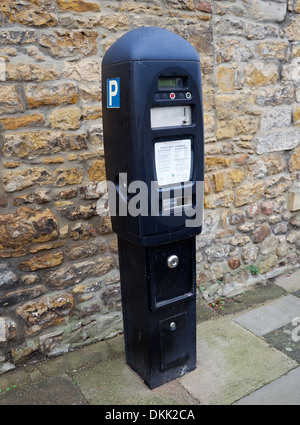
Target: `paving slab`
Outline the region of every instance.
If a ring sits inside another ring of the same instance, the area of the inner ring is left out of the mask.
[[[282,327],[287,324],[292,322],[294,318],[300,316],[300,298],[290,294],[269,304],[257,308],[243,314],[235,318],[234,321],[249,330],[260,336],[264,336],[266,334]]]
[[[289,292],[300,290],[300,269],[298,270],[297,270],[293,273],[287,274],[277,277],[274,283],[279,286],[280,286]]]
[[[232,403],[291,370],[299,364],[284,354],[271,347],[263,340],[232,321],[228,316],[197,325],[197,366],[196,370],[180,378],[180,382],[190,394],[202,404],[211,404],[224,405]]]
[[[287,374],[272,382],[244,398],[235,403],[235,405],[300,405],[300,366]]]
[[[281,328],[269,333],[264,336],[264,339],[271,345],[277,349],[283,352],[287,355],[295,360],[300,364],[300,318],[297,320]]]
[[[67,375],[61,375],[52,378],[46,379],[35,384],[32,383],[21,388],[12,389],[10,391],[0,395],[0,405],[87,405],[86,401],[72,381]]]
[[[124,355],[117,358],[110,359],[95,366],[71,373],[74,381],[86,400],[92,405],[193,405],[198,403],[180,384],[177,380],[172,381],[157,388],[150,390],[137,374],[126,364]]]

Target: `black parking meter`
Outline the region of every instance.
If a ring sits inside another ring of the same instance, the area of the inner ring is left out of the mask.
[[[194,48],[181,37],[161,28],[146,27],[130,31],[114,43],[105,55],[102,64],[103,108],[103,128],[106,170],[112,226],[118,237],[124,330],[127,362],[141,377],[149,387],[153,388],[193,370],[196,366],[196,300],[195,277],[195,236],[201,232],[203,210],[204,162],[201,76],[199,56]]]

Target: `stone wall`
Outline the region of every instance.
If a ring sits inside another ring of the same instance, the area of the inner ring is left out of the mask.
[[[167,0],[143,1],[7,0],[0,5],[0,150],[0,374],[31,359],[57,355],[96,341],[111,337],[122,331],[122,322],[116,238],[111,229],[109,216],[99,217],[96,210],[98,200],[105,196],[105,189],[101,183],[105,178],[101,115],[101,60],[108,47],[125,32],[140,26],[160,26],[175,32],[190,41],[199,52],[202,66],[206,153],[205,204],[205,224],[197,242],[197,282],[200,293],[208,300],[241,292],[298,264],[300,251],[300,210],[297,185],[300,169],[300,1],[235,0],[231,1]]]
[[[198,239],[199,257],[198,285],[206,298],[235,295],[246,289],[284,272],[299,264],[300,230],[300,205],[294,201],[299,198],[300,154],[300,31],[300,1],[273,1],[252,0],[227,2],[214,1],[214,11],[212,19],[214,52],[213,61],[213,84],[209,88],[211,95],[204,99],[206,120],[206,217],[203,235]]]

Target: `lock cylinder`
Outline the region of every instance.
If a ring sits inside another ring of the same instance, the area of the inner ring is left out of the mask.
[[[179,263],[179,259],[178,256],[174,255],[172,255],[168,257],[167,261],[168,267],[172,269],[177,267]]]

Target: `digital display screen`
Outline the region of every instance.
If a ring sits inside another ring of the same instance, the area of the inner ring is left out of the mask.
[[[162,77],[158,79],[158,88],[163,89],[174,88],[179,87],[177,88],[182,88],[183,86],[183,78],[179,77]]]

